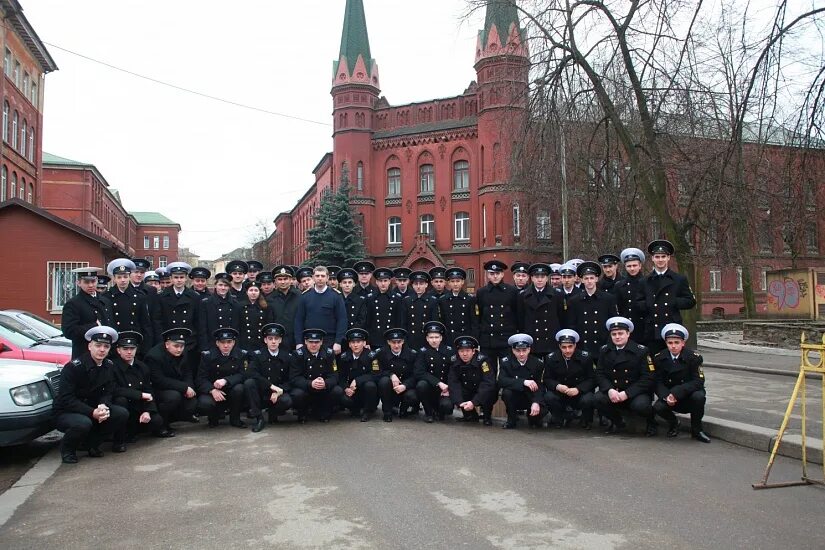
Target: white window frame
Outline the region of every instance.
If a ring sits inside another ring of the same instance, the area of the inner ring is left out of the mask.
[[[742,267],[737,267],[736,270],[737,277],[737,281],[736,290],[740,292],[743,291],[743,276],[742,278],[743,272]]]
[[[469,162],[465,160],[459,160],[453,163],[454,181],[454,190],[460,191],[469,189],[470,183]]]
[[[76,284],[77,278],[76,273],[72,273],[72,270],[89,266],[89,262],[61,261],[47,261],[47,277],[46,300],[48,308],[51,313],[58,313],[62,312],[63,307],[67,301],[77,294],[77,290]]]
[[[364,178],[364,167],[363,162],[360,161],[357,163],[356,174],[357,190],[363,190]]]
[[[419,221],[420,233],[425,234],[429,236],[431,241],[435,239],[435,220],[433,214],[424,214],[420,216]]]
[[[34,162],[35,137],[34,129],[30,127],[29,132],[29,139],[28,158],[30,162]]]
[[[150,238],[148,235],[144,235],[143,240],[143,244],[144,244],[143,248],[146,249],[150,249]]]
[[[458,212],[454,214],[454,240],[463,242],[470,240],[470,217],[468,212]]]
[[[168,235],[164,235],[162,243],[163,243],[163,249],[167,251],[170,247],[170,238]]]
[[[2,123],[3,127],[2,130],[2,137],[4,142],[8,142],[9,134],[9,121],[10,107],[8,102],[4,102],[3,108]]]
[[[21,128],[20,153],[26,159],[27,141],[27,136],[28,128],[27,121],[28,120],[24,119]]]
[[[423,164],[419,166],[419,192],[422,194],[434,194],[435,186],[435,174],[434,165],[430,164]]]
[[[154,236],[152,239],[153,249],[155,250],[159,250],[160,248],[160,236]]]
[[[387,241],[388,245],[400,245],[402,241],[401,240],[401,218],[396,216],[388,218],[387,226],[388,230],[387,237]]]
[[[547,240],[551,239],[552,234],[551,217],[549,211],[545,210],[539,210],[536,215],[536,238],[539,240]]]
[[[513,212],[513,237],[520,237],[520,208],[519,203],[514,203],[512,208]]]
[[[709,272],[709,288],[711,292],[722,292],[722,274],[721,270],[717,269],[710,269]]]
[[[400,168],[387,168],[387,192],[388,196],[401,196],[401,172]]]
[[[9,77],[11,77],[12,71],[12,54],[10,50],[6,47],[4,55],[4,74]]]
[[[15,150],[17,150],[18,146],[19,116],[18,111],[15,110],[12,117],[11,147]]]
[[[8,174],[8,169],[4,164],[0,170],[0,201],[5,201],[7,196]]]
[[[761,291],[766,291],[767,289],[767,272],[772,268],[768,267],[762,267],[761,270],[760,281],[760,285]]]
[[[37,85],[33,80],[31,87],[31,95],[30,99],[32,104],[37,108],[39,99],[37,89]]]
[[[168,257],[164,255],[162,255],[158,257],[158,267],[163,268],[165,268],[168,264]]]

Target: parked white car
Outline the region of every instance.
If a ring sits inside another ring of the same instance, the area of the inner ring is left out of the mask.
[[[23,444],[37,438],[53,429],[52,401],[58,390],[61,376],[56,364],[43,362],[13,359],[0,359],[0,447]]]

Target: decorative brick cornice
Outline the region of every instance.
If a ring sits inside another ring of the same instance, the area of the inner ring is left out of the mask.
[[[413,146],[460,140],[478,138],[478,132],[477,127],[468,127],[451,130],[431,132],[390,138],[373,140],[372,144],[373,150],[380,151],[378,150],[394,149]]]

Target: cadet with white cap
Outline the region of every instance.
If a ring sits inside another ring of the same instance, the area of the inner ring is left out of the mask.
[[[588,351],[576,347],[581,337],[575,330],[563,329],[554,334],[559,348],[545,356],[542,383],[546,391],[544,396],[545,402],[551,413],[550,426],[560,428],[568,425],[575,415],[580,413],[580,425],[587,430],[591,429],[593,417],[595,380],[593,357]]]
[[[113,362],[107,358],[112,344],[118,340],[117,331],[107,325],[92,327],[84,332],[84,339],[87,343],[86,352],[66,364],[62,369],[60,387],[53,403],[56,428],[65,434],[61,443],[62,463],[72,464],[78,461],[76,449],[85,442],[88,446],[88,455],[94,458],[103,457],[103,452],[98,448],[107,436],[112,436],[115,442],[121,441],[129,414],[127,410],[113,403],[114,380],[112,370]],[[114,444],[113,451],[121,452],[126,449]]]
[[[517,426],[519,410],[528,410],[528,425],[540,428],[543,415],[542,405],[543,395],[540,385],[543,363],[541,359],[531,355],[531,347],[535,341],[529,334],[519,333],[511,336],[507,341],[512,351],[500,360],[499,385],[502,389],[502,399],[506,406],[507,420],[503,426],[504,429],[513,429]]]
[[[129,331],[135,331],[141,334],[142,338],[140,353],[141,357],[154,345],[156,330],[151,321],[147,299],[147,295],[137,290],[131,283],[130,277],[136,266],[134,262],[126,258],[120,258],[109,263],[106,270],[112,275],[115,284],[106,293],[112,325],[118,332]]]
[[[703,431],[702,422],[706,399],[704,384],[705,380],[702,368],[703,357],[695,351],[686,347],[685,343],[689,335],[688,331],[682,324],[670,323],[662,327],[661,336],[666,343],[667,349],[660,352],[654,357],[653,362],[656,369],[656,393],[659,398],[653,407],[655,413],[667,421],[668,425],[667,437],[676,437],[679,432],[679,421],[674,412],[690,413],[691,421],[691,436],[702,443],[709,443],[711,438]]]
[[[652,256],[654,269],[647,277],[644,284],[646,307],[648,312],[646,338],[646,343],[654,355],[666,347],[659,333],[663,327],[670,322],[681,323],[681,310],[693,309],[696,305],[696,300],[688,281],[685,276],[670,269],[669,262],[675,250],[673,244],[665,240],[654,240],[648,246],[648,251]]]
[[[628,410],[646,419],[648,436],[656,435],[657,431],[652,408],[652,397],[655,369],[646,347],[629,339],[634,326],[631,320],[620,316],[609,318],[605,325],[610,332],[611,343],[602,347],[596,371],[596,378],[599,390],[595,398],[596,406],[601,414],[612,422],[605,433],[612,434],[622,431],[626,426],[621,413]]]
[[[621,260],[624,265],[625,275],[616,281],[611,292],[616,298],[619,315],[630,319],[640,329],[631,333],[631,339],[639,343],[644,343],[645,338],[644,329],[646,325],[647,313],[645,302],[644,283],[645,279],[642,269],[645,258],[644,252],[637,248],[625,248],[620,254]]]
[[[72,341],[72,358],[76,358],[87,351],[87,342],[85,335],[88,330],[94,327],[110,324],[108,312],[105,304],[97,292],[97,275],[103,269],[95,267],[85,267],[72,270],[77,278],[78,293],[66,302],[62,311],[62,329],[64,336]]]
[[[173,262],[168,265],[166,269],[171,275],[172,285],[161,292],[158,299],[159,329],[163,331],[182,328],[188,329],[193,333],[186,338],[186,359],[193,374],[197,379],[197,369],[199,358],[197,339],[197,332],[199,325],[199,314],[201,298],[197,293],[186,287],[187,276],[192,267],[184,262]]]

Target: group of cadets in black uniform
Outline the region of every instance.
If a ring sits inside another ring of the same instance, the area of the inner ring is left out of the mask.
[[[215,427],[228,412],[230,425],[245,429],[242,412],[246,411],[256,433],[291,409],[302,423],[312,414],[324,423],[340,408],[367,422],[381,403],[383,420],[415,415],[422,406],[426,423],[442,420],[458,408],[464,420],[492,425],[492,410],[500,394],[508,415],[503,428],[514,429],[523,413],[531,426],[541,426],[548,412],[551,427],[566,427],[576,418],[585,429],[592,429],[594,410],[610,434],[624,429],[623,412],[635,413],[647,421],[647,435],[656,435],[655,414],[667,421],[668,436],[678,435],[679,422],[674,413],[690,413],[692,437],[708,443],[701,424],[705,400],[701,355],[684,346],[688,336],[679,312],[694,307],[695,299],[685,277],[667,267],[674,248],[668,241],[653,241],[648,247],[655,270],[643,276],[644,253],[634,247],[600,257],[598,262],[572,260],[562,265],[518,262],[511,267],[515,284],[502,282],[508,266],[497,259],[484,264],[488,282],[472,295],[463,290],[466,274],[462,268],[433,268],[430,272],[380,268],[365,260],[349,268],[328,267],[332,287],[342,296],[349,326],[339,355],[326,345],[328,334],[311,327],[294,336],[294,315],[302,294],[312,287],[312,269],[281,265],[267,273],[260,262],[230,261],[226,272],[215,275],[214,291],[205,288],[211,272],[177,261],[160,273],[147,272],[148,261],[121,259],[110,263],[111,289],[98,287],[97,268],[77,269],[80,292],[63,307],[63,331],[73,342],[72,361],[66,365],[55,407],[57,427],[66,433],[62,446],[64,462],[77,462],[76,450],[84,445],[92,456],[101,456],[100,438],[111,435],[115,452],[122,452],[142,429],[158,437],[174,437],[173,421],[199,422],[199,414]],[[616,266],[622,262],[626,273],[620,277]]]

